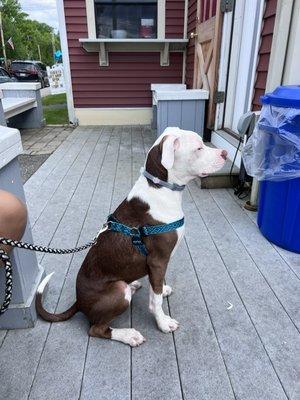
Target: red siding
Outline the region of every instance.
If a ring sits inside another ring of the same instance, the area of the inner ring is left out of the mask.
[[[203,22],[209,19],[216,14],[216,10],[217,0],[205,0],[201,2],[200,8],[201,7],[200,21]]]
[[[260,110],[261,106],[260,101],[260,97],[265,93],[267,77],[273,34],[273,32],[276,14],[277,0],[266,0],[266,5],[263,18],[263,23],[261,35],[261,41],[258,54],[258,63],[256,73],[256,80],[254,86],[254,91],[252,105],[253,110]]]
[[[165,25],[166,38],[183,38],[184,22],[185,0],[166,0],[166,27]]]
[[[186,83],[188,88],[192,88],[193,84],[194,67],[195,45],[195,39],[190,39],[187,51],[186,68]],[[200,6],[201,8],[200,17],[201,23],[209,19],[216,14],[216,8],[217,0],[205,0],[200,2]],[[188,38],[191,32],[196,32],[197,4],[197,0],[189,0],[188,5],[188,29],[187,27],[188,34]]]
[[[74,101],[75,107],[151,107],[152,102],[150,87],[150,83],[181,83],[182,77],[182,64],[183,60],[182,53],[170,53],[170,67],[160,67],[160,53],[127,53],[109,53],[109,67],[99,67],[99,53],[87,53],[77,39],[88,37],[86,15],[85,0],[64,0],[67,33]],[[167,0],[166,18],[169,36],[171,31],[179,37],[183,35],[183,27],[175,25],[180,22],[180,18],[176,17],[176,7],[180,7],[185,1]],[[173,6],[167,4],[173,2]]]

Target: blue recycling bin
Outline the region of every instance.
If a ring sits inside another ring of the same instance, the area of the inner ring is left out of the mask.
[[[263,138],[260,144],[260,150],[263,155],[257,163],[257,170],[261,169],[261,174],[265,179],[261,180],[260,185],[258,217],[257,221],[260,230],[265,237],[277,245],[293,252],[300,253],[300,86],[280,86],[272,93],[267,94],[261,98],[263,106],[257,129]]]

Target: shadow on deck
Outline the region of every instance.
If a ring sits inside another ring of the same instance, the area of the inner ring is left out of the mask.
[[[247,213],[228,190],[200,190],[196,183],[191,183],[183,196],[186,219],[186,236],[169,266],[167,280],[175,292],[164,304],[166,310],[182,324],[175,334],[166,335],[158,331],[148,309],[147,279],[143,280],[144,287],[135,295],[130,310],[114,322],[116,326],[137,328],[148,340],[141,347],[132,349],[123,344],[87,337],[88,323],[81,313],[67,322],[52,324],[39,320],[34,329],[0,332],[0,400],[38,399],[153,400],[159,399],[178,400],[225,400],[236,399],[251,400],[300,399],[300,281],[300,256],[275,247],[262,237],[255,224],[255,215]],[[115,208],[127,194],[138,175],[147,151],[153,140],[151,131],[144,127],[107,127],[85,128],[79,127],[71,134],[26,183],[25,188],[35,242],[58,247],[69,247],[84,243],[93,237],[111,210]],[[85,254],[58,256],[37,254],[47,273],[55,271],[47,296],[46,306],[50,310],[64,311],[73,301],[76,274]]]

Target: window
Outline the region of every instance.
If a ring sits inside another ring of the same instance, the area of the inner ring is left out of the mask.
[[[96,33],[98,38],[116,38],[120,39],[131,38],[157,38],[157,1],[153,0],[95,0]]]

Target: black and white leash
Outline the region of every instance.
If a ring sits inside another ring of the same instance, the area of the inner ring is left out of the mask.
[[[0,237],[0,244],[6,245],[33,251],[48,253],[53,254],[71,254],[75,253],[80,252],[93,246],[96,242],[100,234],[108,229],[108,225],[105,223],[94,239],[84,245],[71,249],[63,249],[51,248],[43,246],[35,245],[2,237]],[[11,301],[12,293],[13,282],[12,275],[12,266],[10,258],[8,254],[2,249],[0,249],[0,259],[4,263],[5,269],[5,292],[3,304],[0,307],[0,315],[4,313],[7,309]]]

